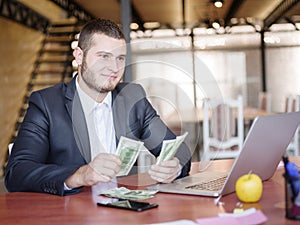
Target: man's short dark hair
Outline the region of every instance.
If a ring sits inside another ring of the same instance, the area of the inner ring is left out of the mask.
[[[83,51],[85,53],[88,51],[91,46],[92,42],[93,35],[96,34],[103,34],[112,38],[119,39],[124,39],[125,41],[125,36],[124,34],[118,25],[114,22],[110,20],[106,19],[102,19],[98,18],[90,21],[86,24],[85,24],[80,33],[79,39],[78,41],[78,45]]]

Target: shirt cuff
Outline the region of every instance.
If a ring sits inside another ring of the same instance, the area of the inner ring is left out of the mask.
[[[73,189],[71,188],[69,188],[64,181],[64,189],[65,191],[69,191]]]
[[[178,173],[178,177],[179,176],[181,175],[183,166],[180,164],[179,165],[180,169]]]

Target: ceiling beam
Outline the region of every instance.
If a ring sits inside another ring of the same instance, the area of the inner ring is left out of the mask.
[[[299,30],[296,24],[291,18],[285,17],[284,18],[287,22],[292,24],[294,26],[295,30]]]
[[[236,13],[237,13],[240,7],[244,1],[245,0],[233,0],[231,6],[230,5],[229,10],[225,17],[224,22],[224,26],[230,25],[230,22],[231,18],[234,18]]]
[[[264,30],[267,30],[271,25],[275,23],[287,12],[291,9],[297,4],[300,2],[300,0],[284,0],[264,19]]]
[[[40,31],[44,33],[45,33],[49,24],[49,20],[45,17],[33,10],[19,2],[15,1],[7,0],[0,0],[0,16],[7,18],[11,20],[19,23],[26,26]]]
[[[73,16],[77,18],[80,21],[86,22],[90,20],[95,18],[94,16],[87,11],[80,5],[72,0],[50,0],[54,3],[63,9],[67,12],[69,16]]]

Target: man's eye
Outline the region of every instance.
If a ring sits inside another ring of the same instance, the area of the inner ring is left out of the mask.
[[[118,60],[122,62],[126,60],[126,57],[125,56],[121,56],[117,58],[119,59]]]
[[[110,59],[111,58],[110,55],[104,54],[103,55],[99,55],[100,58],[105,59]]]

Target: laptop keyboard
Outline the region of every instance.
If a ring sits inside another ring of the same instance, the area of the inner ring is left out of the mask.
[[[209,181],[203,182],[196,184],[185,187],[187,189],[202,190],[213,191],[217,191],[221,190],[224,184],[227,177],[228,176],[223,176]]]

